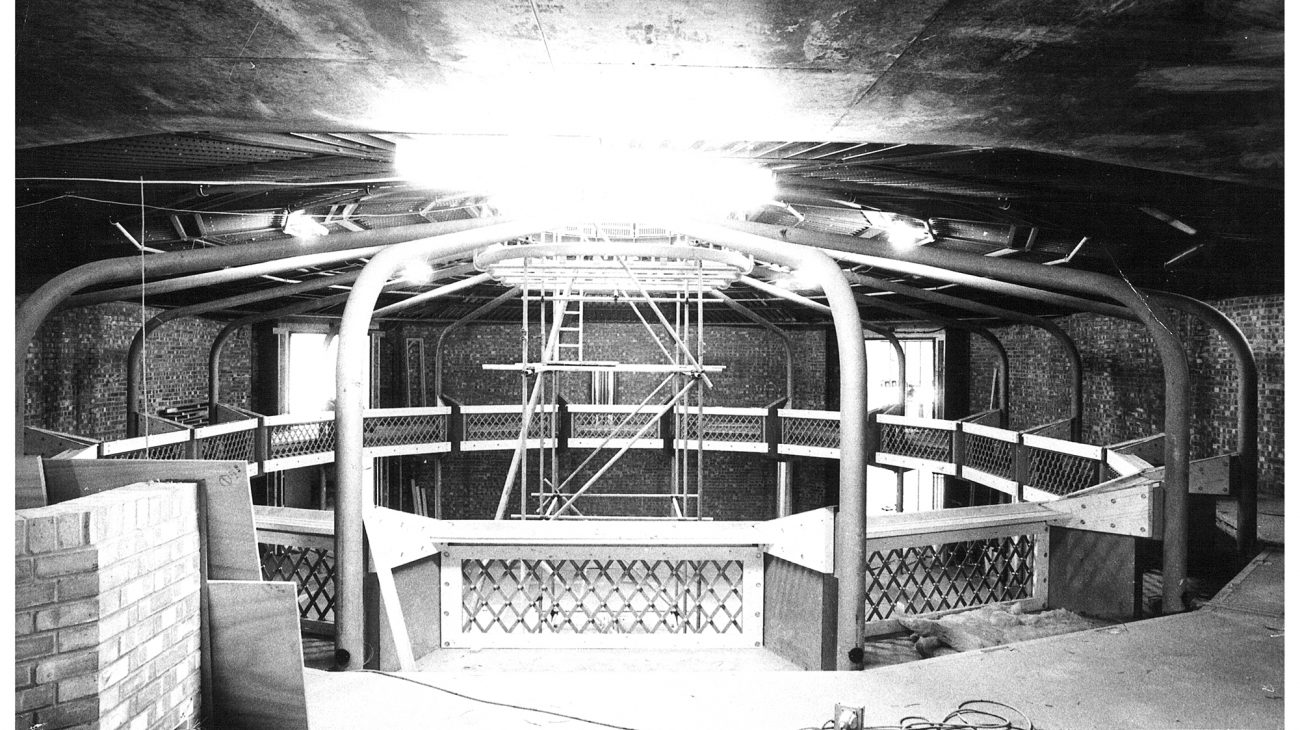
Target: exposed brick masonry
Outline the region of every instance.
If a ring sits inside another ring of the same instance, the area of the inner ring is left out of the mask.
[[[120,488],[47,507],[19,511],[15,516],[16,722],[17,728],[106,728],[133,727],[166,729],[195,727],[198,717],[200,689],[199,603],[199,542],[194,485],[142,484]]]
[[[138,305],[112,303],[57,312],[44,323],[27,355],[27,424],[99,439],[122,438],[125,434],[126,362],[130,341],[141,326],[142,314]],[[224,323],[200,318],[186,318],[169,322],[151,334],[147,342],[148,410],[152,413],[163,407],[207,401],[207,362],[209,347]],[[253,370],[248,331],[243,329],[227,342],[222,361],[222,402],[247,408]],[[162,310],[147,307],[142,316],[146,320]]]

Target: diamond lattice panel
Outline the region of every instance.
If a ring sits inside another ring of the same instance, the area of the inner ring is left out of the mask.
[[[461,614],[457,623],[443,636],[460,646],[618,646],[631,642],[646,646],[751,645],[761,640],[762,589],[757,588],[762,566],[756,549],[751,557],[734,548],[691,548],[699,560],[658,550],[656,555],[616,548],[594,549],[610,554],[592,557],[527,555],[538,551],[520,547],[517,557],[498,556],[478,557],[485,550],[461,545],[467,556],[459,560]]]
[[[920,614],[1028,598],[1034,596],[1034,560],[1035,538],[1032,534],[953,542],[937,545],[917,545],[869,552],[867,566],[867,621],[883,620],[900,615]]]

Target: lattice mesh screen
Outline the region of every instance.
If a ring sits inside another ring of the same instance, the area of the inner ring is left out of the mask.
[[[1015,480],[1015,443],[968,433],[965,436],[965,465],[983,472],[1011,480]]]
[[[951,462],[951,431],[895,424],[883,423],[880,426],[880,451],[899,456],[936,461]]]
[[[571,412],[571,438],[604,438],[612,434],[617,438],[629,438],[654,419],[655,414],[651,412],[632,414],[610,413]],[[615,433],[615,429],[628,415],[632,415],[627,423]],[[646,433],[653,438],[659,435],[652,430]]]
[[[364,427],[364,447],[374,447],[434,443],[447,441],[447,415],[408,415],[406,416],[373,416],[365,418]]]
[[[1033,597],[1035,536],[1031,535],[1012,536],[954,542],[937,545],[922,545],[870,552],[867,563],[867,621],[883,620],[900,615],[918,614]]]
[[[335,447],[335,424],[331,421],[310,423],[278,425],[268,427],[269,435],[269,458],[285,458],[333,451]]]
[[[464,441],[494,441],[518,439],[522,421],[522,414],[515,412],[505,413],[463,413],[464,425]],[[528,439],[551,438],[551,414],[539,411],[534,413],[529,426]]]
[[[197,440],[197,454],[199,459],[214,460],[236,460],[248,462],[255,461],[255,437],[257,432],[254,428],[246,430],[206,437]]]
[[[736,560],[560,560],[493,559],[463,561],[463,633],[682,634],[721,634],[743,631],[743,562]]]
[[[1029,448],[1030,472],[1029,485],[1037,489],[1061,496],[1095,485],[1098,477],[1098,461],[1074,455],[1034,448]]]
[[[335,597],[334,570],[334,551],[321,548],[276,545],[259,543],[258,547],[260,556],[263,579],[269,581],[291,581],[298,585],[300,616],[306,619],[332,622]]]
[[[724,441],[750,443],[761,443],[765,441],[764,429],[765,415],[726,415],[705,413],[703,419],[703,440],[708,441]],[[692,413],[679,413],[678,417],[684,428],[682,438],[689,439],[698,439],[700,430],[700,417]]]
[[[804,446],[826,448],[838,448],[840,444],[839,439],[839,422],[835,420],[789,417],[783,417],[781,421],[782,427],[782,443],[795,446]]]

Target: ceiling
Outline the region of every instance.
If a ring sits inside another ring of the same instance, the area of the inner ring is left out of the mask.
[[[864,212],[885,211],[927,221],[935,237],[930,246],[1121,275],[1140,286],[1168,289],[1204,298],[1279,292],[1283,286],[1283,38],[1281,1],[1141,0],[880,0],[876,2],[627,2],[623,0],[260,0],[249,2],[50,0],[16,6],[17,288],[21,295],[74,264],[138,253],[131,239],[157,251],[264,243],[282,239],[286,213],[304,209],[337,237],[364,230],[494,215],[484,191],[420,187],[396,176],[393,149],[405,135],[598,139],[664,154],[685,150],[750,161],[774,171],[780,204],[755,213],[754,220],[867,238],[882,234]],[[356,270],[356,260],[155,297],[150,304],[177,306]],[[403,313],[402,317],[447,319],[463,316],[502,291],[490,283]],[[733,296],[775,322],[818,322],[822,314],[737,284]],[[944,291],[1044,315],[1067,310],[955,288]],[[222,310],[225,315],[267,310],[338,291],[328,289]],[[924,305],[935,316],[968,316],[946,307]],[[738,316],[716,305],[709,318],[728,322]],[[413,286],[386,295],[385,304],[420,290]],[[494,317],[517,318],[517,306],[503,306]],[[895,320],[900,315],[865,309],[872,319]]]

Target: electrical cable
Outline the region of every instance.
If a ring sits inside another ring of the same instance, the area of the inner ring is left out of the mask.
[[[862,730],[1037,730],[1036,726],[1024,712],[1014,706],[992,700],[974,699],[961,702],[956,709],[950,712],[941,720],[935,721],[919,716],[904,716],[896,724],[863,726]],[[828,730],[834,726],[835,721],[833,718],[819,727],[812,726],[802,728],[798,730]],[[1012,712],[1018,718],[1015,722],[989,708],[989,706]]]
[[[608,723],[549,710],[519,705],[476,697],[429,683],[421,682],[411,678],[394,673],[378,670],[362,669],[361,672],[379,675],[403,681],[471,701],[488,705],[547,715],[585,723],[596,726],[610,728],[617,730],[637,730],[636,728]]]

